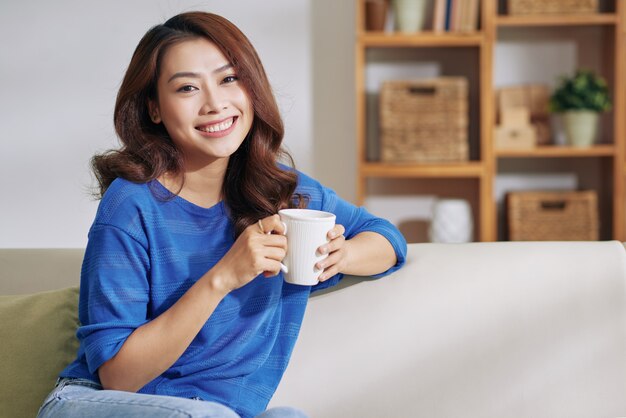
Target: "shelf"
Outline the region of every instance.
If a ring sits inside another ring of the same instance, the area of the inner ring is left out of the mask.
[[[483,166],[480,162],[450,163],[446,164],[441,163],[429,164],[422,163],[418,165],[409,163],[405,164],[395,163],[396,164],[372,162],[362,163],[361,170],[362,175],[366,177],[377,178],[397,178],[401,177],[406,178],[418,178],[422,177],[429,178],[474,178],[481,177],[484,171]]]
[[[525,26],[578,26],[601,25],[616,25],[619,20],[618,16],[613,13],[600,13],[596,14],[576,15],[550,15],[528,16],[516,16],[500,15],[495,19],[496,26],[502,27]]]
[[[364,32],[358,35],[358,42],[364,47],[462,47],[471,46],[478,47],[483,43],[484,37],[481,32],[461,33],[452,33],[422,32],[414,34],[408,34],[388,32]]]
[[[623,119],[626,111],[626,0],[601,0],[598,13],[573,14],[506,15],[506,0],[480,0],[480,25],[478,31],[466,33],[434,31],[430,30],[414,33],[366,30],[365,0],[355,0],[357,5],[355,42],[357,131],[357,201],[362,205],[369,194],[387,194],[388,188],[406,193],[418,193],[411,186],[415,183],[432,187],[432,195],[457,196],[473,201],[476,210],[477,240],[492,241],[505,238],[502,214],[494,198],[498,173],[514,172],[523,175],[545,169],[546,173],[559,172],[565,167],[581,175],[581,184],[598,192],[600,231],[601,239],[626,240],[626,124]],[[405,64],[420,67],[430,63],[437,75],[462,75],[468,77],[471,93],[469,101],[473,126],[467,129],[476,160],[452,163],[393,163],[367,160],[367,156],[373,154],[368,140],[378,134],[375,130],[380,123],[367,88],[375,79],[410,77],[411,72],[403,70]],[[511,84],[542,83],[553,73],[566,71],[568,67],[590,68],[608,78],[614,109],[602,118],[603,140],[608,142],[584,148],[553,144],[518,150],[499,150],[495,148],[495,132],[497,107],[496,90],[504,68],[497,64],[512,66]],[[541,61],[545,42],[551,56],[562,41],[572,48],[572,63],[557,56]],[[500,46],[506,46],[514,56],[510,63],[495,61],[507,59],[506,54],[496,53]],[[534,62],[523,62],[525,53]],[[524,43],[518,52],[516,43]]]
[[[595,145],[588,148],[579,148],[568,146],[540,146],[534,149],[520,150],[495,150],[496,156],[499,158],[555,158],[582,157],[611,157],[615,155],[615,147],[612,145]]]

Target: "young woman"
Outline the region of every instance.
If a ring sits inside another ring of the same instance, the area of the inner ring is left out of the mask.
[[[305,416],[293,408],[265,409],[287,366],[311,292],[336,284],[344,274],[384,275],[403,265],[407,243],[394,226],[344,201],[311,178],[277,162],[286,155],[281,148],[283,126],[266,74],[251,43],[233,24],[220,16],[199,12],[180,14],[148,31],[134,53],[117,98],[114,120],[123,147],[94,157],[93,167],[100,184],[102,198],[92,227],[81,274],[79,348],[77,359],[61,373],[59,382],[40,410],[39,417],[190,417],[272,417]],[[337,226],[328,233],[330,241],[318,250],[329,255],[320,264],[319,285],[301,286],[285,283],[279,267],[289,245],[276,212],[285,207],[305,207],[336,213]]]

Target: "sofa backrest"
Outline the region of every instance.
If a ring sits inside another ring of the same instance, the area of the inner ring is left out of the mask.
[[[361,282],[311,300],[290,363],[271,405],[293,405],[301,408],[315,418],[438,417],[487,418],[492,417],[569,417],[626,417],[626,252],[619,242],[505,243],[410,244],[407,266],[390,276],[376,281]]]
[[[0,249],[0,295],[8,295],[27,294],[44,291],[60,289],[68,287],[78,286],[80,281],[80,271],[85,249]]]

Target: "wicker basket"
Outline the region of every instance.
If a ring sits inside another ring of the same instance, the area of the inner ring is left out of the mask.
[[[508,0],[508,14],[513,15],[525,15],[548,14],[577,14],[596,13],[598,10],[598,0]]]
[[[507,195],[509,238],[512,241],[583,241],[598,240],[597,194],[593,191],[583,191],[581,192],[512,192]]]
[[[383,83],[380,96],[381,159],[385,162],[447,162],[466,161],[468,157],[468,81],[461,77],[439,77],[441,78],[407,81],[390,81]]]

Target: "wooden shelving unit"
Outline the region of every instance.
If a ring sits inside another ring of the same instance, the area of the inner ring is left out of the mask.
[[[505,162],[515,160],[520,162],[539,161],[549,165],[561,161],[575,167],[587,161],[598,166],[596,184],[609,184],[600,192],[601,222],[606,227],[600,238],[626,241],[626,4],[621,0],[600,0],[600,10],[597,14],[575,15],[508,16],[501,0],[480,0],[480,30],[467,34],[424,32],[410,35],[384,32],[366,32],[364,21],[364,0],[356,0],[357,27],[356,42],[356,89],[358,174],[357,199],[362,204],[368,195],[368,182],[375,178],[390,181],[401,178],[417,181],[432,179],[460,180],[467,179],[476,180],[475,199],[476,241],[496,241],[499,236],[496,204],[494,196],[495,179]],[[608,136],[603,137],[599,144],[589,148],[576,148],[565,146],[542,146],[529,150],[495,150],[493,135],[495,125],[494,64],[495,48],[501,34],[508,30],[525,31],[532,35],[538,30],[559,31],[566,28],[570,31],[582,30],[593,27],[603,31],[608,42],[597,45],[608,58],[602,65],[602,74],[607,76],[613,102],[613,109],[609,117],[605,117],[603,127]],[[477,55],[475,77],[470,83],[476,83],[478,94],[469,105],[476,107],[475,120],[478,136],[470,140],[475,151],[469,162],[450,164],[390,164],[368,159],[368,126],[368,109],[365,74],[370,52],[391,49],[409,49],[417,51],[424,49],[447,49],[451,55],[464,48],[471,48]]]

